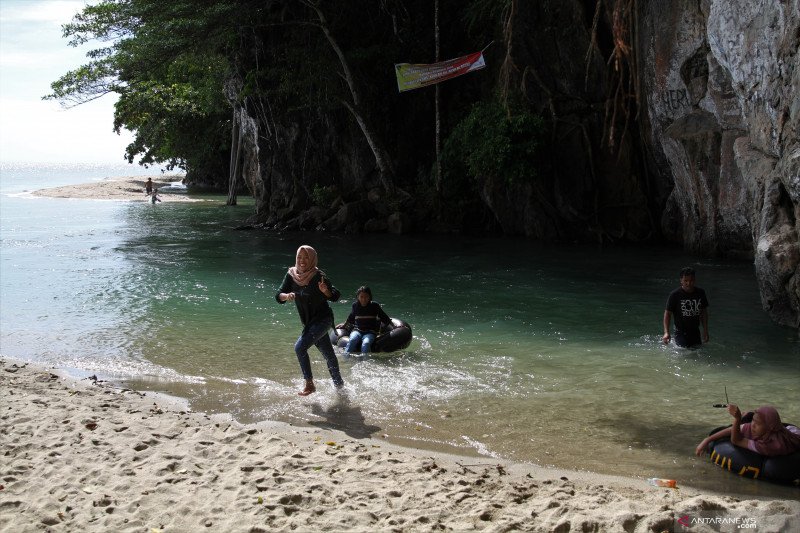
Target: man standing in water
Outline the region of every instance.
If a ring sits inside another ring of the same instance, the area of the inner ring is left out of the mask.
[[[708,314],[707,309],[709,304],[704,290],[695,286],[695,270],[687,266],[680,271],[680,287],[671,292],[668,298],[663,318],[663,342],[667,345],[670,341],[670,322],[673,315],[675,320],[675,344],[682,347],[691,347],[700,345],[709,340],[708,325]],[[703,328],[703,334],[701,339],[700,327],[701,323]]]

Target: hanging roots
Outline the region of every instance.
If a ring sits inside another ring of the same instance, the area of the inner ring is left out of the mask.
[[[630,120],[636,120],[639,106],[639,92],[634,43],[638,19],[637,12],[638,7],[637,0],[598,0],[592,24],[590,45],[586,57],[586,80],[588,84],[589,62],[593,52],[597,47],[597,34],[601,8],[609,3],[612,3],[611,16],[611,28],[614,47],[608,59],[607,63],[610,68],[609,81],[610,92],[606,101],[603,141],[611,150],[621,145],[626,134]]]

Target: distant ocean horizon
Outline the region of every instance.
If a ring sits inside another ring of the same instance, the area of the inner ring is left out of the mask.
[[[144,167],[136,163],[132,164],[122,161],[117,163],[111,162],[66,162],[62,163],[48,162],[44,163],[2,160],[0,164],[0,194],[38,190],[37,189],[92,182],[104,179],[132,176],[145,176],[180,175],[185,174],[179,170],[169,171],[156,166]]]
[[[428,235],[349,235],[309,232],[242,231],[235,229],[255,211],[251,200],[230,208],[222,195],[203,196],[196,204],[102,201],[33,197],[32,190],[127,176],[161,175],[160,170],[121,164],[62,165],[0,164],[0,355],[64,369],[79,377],[95,375],[137,388],[184,396],[195,411],[227,412],[243,423],[270,420],[340,429],[354,438],[377,437],[403,445],[618,475],[677,479],[679,483],[733,494],[796,497],[794,489],[741,479],[694,455],[694,446],[713,428],[731,422],[725,410],[711,407],[729,399],[746,409],[775,404],[786,422],[800,423],[800,339],[796,330],[775,325],[762,309],[751,261],[700,258],[668,246],[629,246],[545,245],[518,238],[486,238]],[[411,323],[415,338],[407,350],[360,360],[339,355],[346,386],[343,395],[335,392],[320,354],[312,348],[311,359],[319,391],[307,399],[296,396],[302,381],[292,346],[302,328],[293,305],[278,305],[273,296],[300,243],[315,246],[321,267],[344,296],[332,305],[337,322],[346,318],[358,286],[368,284],[388,314]],[[677,286],[679,269],[693,265],[710,301],[710,342],[697,351],[661,344],[661,318],[668,293]]]

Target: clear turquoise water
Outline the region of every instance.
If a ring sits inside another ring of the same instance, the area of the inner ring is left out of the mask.
[[[243,422],[271,419],[342,429],[354,437],[375,436],[402,444],[622,475],[675,478],[682,484],[716,488],[732,493],[796,497],[796,490],[735,478],[693,454],[694,447],[711,428],[728,423],[728,415],[711,404],[724,402],[724,387],[731,401],[750,408],[765,403],[776,405],[787,421],[800,421],[800,339],[797,331],[774,325],[762,311],[750,262],[699,259],[674,249],[646,247],[541,246],[519,239],[480,239],[449,236],[357,236],[234,230],[252,211],[252,201],[230,209],[221,197],[203,197],[202,203],[158,203],[33,198],[22,191],[136,173],[136,168],[5,167],[0,172],[0,354],[50,364],[83,376],[92,374],[186,397],[195,410],[230,413]],[[294,307],[277,305],[273,296],[300,243],[316,247],[322,267],[345,296],[333,307],[338,321],[345,318],[357,287],[367,283],[389,314],[411,323],[415,338],[407,351],[360,360],[340,358],[347,386],[344,396],[334,393],[321,357],[312,349],[312,362],[320,393],[308,398],[296,397],[301,375],[291,347],[301,328]],[[683,265],[694,265],[711,302],[711,342],[699,350],[685,350],[660,344],[662,307]]]

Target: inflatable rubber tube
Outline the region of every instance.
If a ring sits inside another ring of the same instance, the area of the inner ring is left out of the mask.
[[[785,456],[765,456],[744,448],[733,445],[727,437],[710,442],[708,446],[711,461],[721,467],[738,475],[755,479],[762,479],[776,483],[800,485],[800,451]],[[708,434],[713,434],[728,426],[715,429]]]
[[[371,351],[376,353],[381,352],[386,353],[401,350],[407,348],[410,344],[413,337],[412,330],[409,324],[402,320],[395,318],[391,318],[391,324],[384,332],[377,336],[371,347]],[[349,331],[341,328],[331,330],[330,335],[331,341],[333,345],[341,348],[345,348],[349,340]]]
[[[374,352],[391,352],[407,348],[410,344],[413,336],[411,328],[406,322],[395,318],[391,319],[392,328],[386,332],[379,335],[373,343],[372,348]]]

